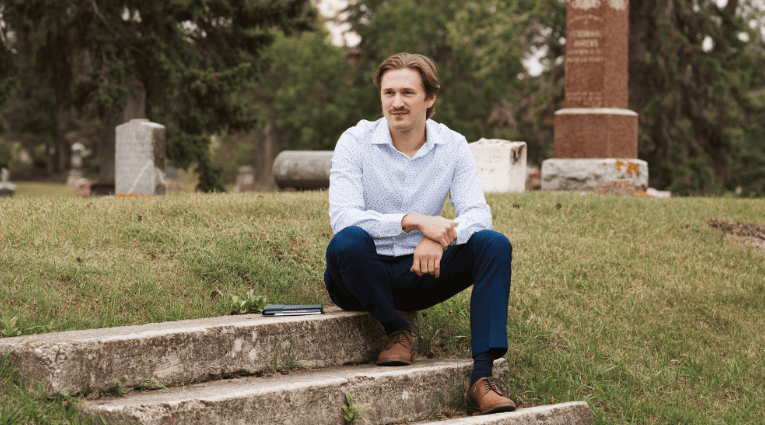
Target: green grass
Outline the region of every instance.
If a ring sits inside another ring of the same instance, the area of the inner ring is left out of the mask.
[[[514,246],[514,263],[508,327],[511,344],[506,357],[511,367],[509,386],[515,400],[531,405],[574,400],[588,400],[599,424],[641,423],[734,424],[761,423],[765,413],[765,253],[707,226],[710,218],[765,225],[765,201],[718,198],[680,198],[666,199],[529,192],[522,194],[488,196],[496,230],[508,236]],[[17,198],[0,200],[0,311],[2,317],[18,316],[18,328],[27,333],[126,325],[228,314],[227,296],[251,290],[277,303],[328,303],[323,283],[324,250],[331,237],[326,191],[305,193],[189,194],[149,198]],[[421,350],[443,356],[469,356],[469,291],[428,310],[421,322]],[[0,369],[0,419],[21,410],[23,420],[0,423],[74,423],[80,421],[62,399],[47,399],[20,389],[12,366]],[[38,419],[47,413],[49,422]]]

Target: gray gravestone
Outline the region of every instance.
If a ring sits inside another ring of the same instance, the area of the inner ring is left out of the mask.
[[[15,193],[16,189],[15,185],[14,185],[9,182],[9,178],[10,172],[5,168],[0,169],[0,197],[12,197]]]
[[[133,119],[129,122],[116,127],[115,166],[115,194],[158,195],[164,195],[166,190],[165,171],[166,167],[165,132],[165,127],[159,124],[150,122],[146,119]]]
[[[246,192],[255,190],[255,171],[253,166],[246,165],[239,168],[235,186],[235,192]]]

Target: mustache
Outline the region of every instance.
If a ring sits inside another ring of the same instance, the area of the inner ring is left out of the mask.
[[[397,108],[399,109],[393,108],[389,109],[389,113],[394,113],[409,112],[407,108],[403,107],[405,108]]]

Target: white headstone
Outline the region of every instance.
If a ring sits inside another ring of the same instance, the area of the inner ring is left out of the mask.
[[[469,144],[475,159],[482,188],[485,193],[524,192],[527,173],[527,147],[525,142],[514,142],[497,139],[482,139]]]
[[[5,167],[0,170],[0,197],[12,197],[16,191],[15,185],[11,184],[9,180],[10,173]]]
[[[146,119],[132,119],[131,121],[116,127],[115,166],[115,194],[158,195],[165,195],[166,187],[165,174],[166,160],[165,137],[165,126],[150,122]]]

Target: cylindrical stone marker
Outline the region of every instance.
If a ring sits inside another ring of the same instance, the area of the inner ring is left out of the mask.
[[[333,151],[283,151],[275,158],[273,166],[273,173],[276,183],[280,189],[293,188],[297,190],[324,189],[329,187],[329,179],[332,162]]]

